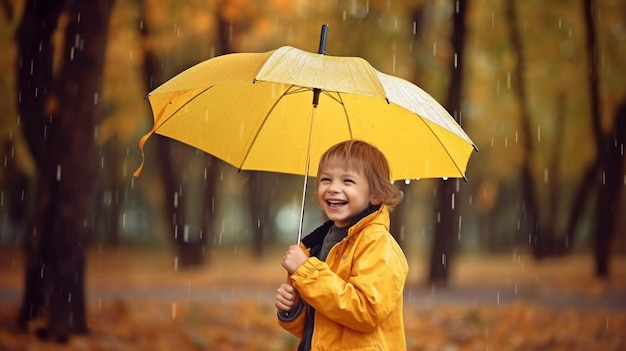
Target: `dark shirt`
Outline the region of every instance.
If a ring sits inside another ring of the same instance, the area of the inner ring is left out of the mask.
[[[339,228],[334,225],[332,225],[324,238],[321,250],[318,258],[322,261],[326,261],[327,256],[331,248],[337,243],[347,236],[348,227]]]

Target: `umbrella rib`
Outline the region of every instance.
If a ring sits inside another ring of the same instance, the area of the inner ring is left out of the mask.
[[[350,139],[353,139],[353,135],[351,125],[350,119],[349,115],[342,98],[341,93],[337,92],[337,98],[333,97],[331,94],[327,93],[325,94],[336,101],[342,106],[346,120],[350,137]]]
[[[194,96],[189,99],[183,104],[179,107],[173,112],[162,122],[157,126],[156,126],[155,130],[159,128],[164,124],[187,105],[198,97],[205,92],[214,87],[215,86],[210,86],[200,91]],[[164,106],[163,111],[165,111],[165,107]]]
[[[420,119],[432,133],[441,145],[452,162],[459,173],[467,183],[467,179],[465,175],[461,170],[455,159],[452,156],[448,150],[445,146],[445,145],[439,137],[439,136],[421,116],[417,115]]]
[[[238,167],[238,170],[241,171],[249,155],[251,150],[257,139],[260,133],[272,112],[280,101],[281,101],[283,97],[289,94],[294,93],[294,91],[291,91],[292,88],[296,86],[291,85],[281,94],[280,98],[276,99],[271,107],[264,117],[260,127],[257,130],[252,140],[248,146],[244,156],[241,162]],[[305,90],[297,90],[296,92],[300,92]]]
[[[146,142],[148,138],[154,134],[159,127],[160,127],[166,122],[176,113],[182,108],[182,106],[178,109],[165,120],[157,125],[158,121],[165,111],[165,107],[162,108],[158,113],[159,118],[156,119],[154,124],[152,130],[147,133],[143,136],[141,138],[139,142],[139,148],[141,152],[142,156],[142,161],[140,165],[133,174],[134,177],[138,177],[142,170],[144,165],[145,160],[144,147]],[[204,92],[210,89],[212,87],[208,87],[203,90],[187,102],[191,101]],[[152,94],[147,94],[144,99],[148,99]]]

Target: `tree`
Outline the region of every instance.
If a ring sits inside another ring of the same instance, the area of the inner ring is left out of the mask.
[[[156,146],[158,150],[158,167],[163,186],[164,196],[164,202],[165,232],[169,234],[169,239],[174,248],[177,261],[181,268],[200,266],[207,256],[207,251],[211,250],[213,223],[212,207],[219,175],[219,163],[212,157],[179,142],[168,138],[155,138]],[[151,44],[155,36],[155,31],[148,12],[149,6],[147,0],[142,0],[139,5],[142,20],[141,33],[144,50],[144,83],[147,90],[151,91],[165,81],[163,69],[164,63]],[[192,167],[193,169],[187,180],[184,172]],[[199,168],[204,168],[204,172],[198,172]]]
[[[459,203],[460,189],[460,179],[441,182],[437,190],[436,218],[435,233],[433,240],[428,281],[432,284],[447,284],[449,268],[456,250],[456,244],[461,218],[461,207]],[[453,18],[452,46],[455,57],[450,63],[450,82],[448,88],[448,94],[445,106],[447,110],[451,111],[456,120],[460,123],[461,107],[461,97],[463,82],[463,62],[465,45],[466,23],[468,1],[452,0],[454,11]]]
[[[19,53],[18,67],[19,111],[24,120],[25,135],[37,165],[38,175],[36,190],[37,208],[25,241],[25,248],[27,264],[24,294],[18,322],[21,327],[26,327],[29,321],[42,315],[44,309],[49,311],[47,325],[38,335],[58,341],[66,341],[71,333],[83,333],[87,331],[84,295],[84,250],[93,231],[93,199],[96,168],[94,130],[100,116],[98,109],[108,31],[108,23],[113,0],[101,0],[94,2],[27,1],[24,17],[17,34]],[[58,75],[54,75],[54,48],[51,37],[56,30],[62,11],[68,11],[68,20],[64,34],[65,39],[61,67]]]
[[[615,222],[619,200],[620,185],[623,166],[623,150],[619,151],[626,139],[626,108],[623,104],[616,114],[613,133],[606,133],[602,131],[601,121],[599,88],[600,84],[596,66],[598,49],[596,39],[596,32],[594,20],[594,5],[593,0],[584,0],[583,5],[583,11],[587,33],[588,72],[588,86],[591,103],[592,128],[596,145],[597,162],[593,164],[591,169],[595,171],[598,188],[598,198],[596,203],[595,230],[595,274],[600,277],[607,277],[609,273],[609,266],[610,246],[615,226]]]
[[[538,228],[538,203],[535,185],[533,175],[533,156],[535,151],[534,145],[531,140],[531,126],[530,128],[531,116],[524,74],[525,70],[524,49],[523,42],[519,30],[517,11],[513,0],[508,0],[505,5],[505,15],[509,29],[509,33],[511,45],[516,58],[516,64],[512,80],[512,88],[517,97],[519,102],[520,118],[520,126],[521,130],[520,135],[521,143],[523,148],[521,166],[521,188],[522,200],[518,210],[520,219],[523,219],[523,223],[529,228],[529,236],[532,240],[533,254],[538,258],[546,256],[550,250],[550,244],[546,233]]]

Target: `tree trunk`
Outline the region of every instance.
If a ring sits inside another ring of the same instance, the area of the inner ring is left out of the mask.
[[[35,90],[35,103],[44,103],[47,110],[43,110],[43,104],[31,110],[23,107],[24,101],[19,102],[25,118],[47,120],[45,133],[36,135],[40,126],[37,122],[25,127],[40,173],[37,195],[38,208],[32,234],[28,239],[26,285],[19,321],[21,326],[26,326],[30,320],[40,315],[43,307],[48,310],[48,325],[38,335],[58,341],[66,341],[71,333],[82,333],[87,332],[84,290],[84,250],[94,229],[93,214],[96,165],[94,131],[100,117],[98,109],[108,31],[108,22],[113,1],[101,0],[95,3],[71,2],[69,10],[69,21],[65,36],[64,59],[58,81],[54,90],[52,72],[52,56],[42,59],[43,80],[33,82],[42,85],[42,92],[47,94],[45,101],[37,99],[39,86]],[[56,28],[56,23],[64,2],[52,3],[50,8],[28,1],[24,24],[31,21],[30,15],[35,16],[33,28],[26,24],[21,27],[19,35],[21,59],[19,70],[21,97],[29,94],[28,73],[37,56],[25,49],[30,42],[38,47],[40,42],[32,39],[45,33],[52,34]],[[39,28],[41,15],[45,17],[46,28]],[[50,42],[48,36],[41,44],[46,47]],[[53,53],[51,46],[46,55]]]
[[[589,62],[588,77],[588,87],[589,91],[592,122],[592,127],[596,143],[597,162],[599,177],[598,200],[596,204],[595,233],[595,274],[600,277],[609,277],[609,267],[610,243],[614,228],[619,188],[619,184],[623,161],[623,154],[620,156],[619,145],[614,143],[624,142],[624,123],[623,110],[618,111],[615,122],[615,137],[602,133],[601,122],[599,88],[600,84],[596,64],[596,55],[598,51],[596,39],[596,33],[594,19],[594,5],[592,0],[583,0],[583,13],[587,32],[586,43]]]
[[[154,138],[158,151],[158,167],[164,189],[164,214],[167,219],[165,231],[175,251],[177,265],[182,268],[199,266],[204,263],[211,244],[213,223],[212,208],[217,176],[220,168],[212,167],[214,163],[209,155],[199,155],[195,157],[195,150],[181,143],[168,138]],[[141,34],[144,40],[144,53],[145,57],[144,72],[145,86],[149,92],[164,82],[161,62],[150,45],[151,27],[146,2],[142,0],[139,4],[142,19]],[[201,182],[197,179],[203,179],[203,184],[195,183],[186,183],[183,179],[183,170],[187,161],[196,163],[204,166],[208,173],[206,179],[199,177],[192,177],[194,182]],[[199,192],[188,191],[195,185],[201,187],[203,191]],[[199,214],[192,220],[192,214]],[[195,208],[198,212],[191,213]]]
[[[39,168],[45,159],[43,131],[46,129],[47,121],[44,114],[44,107],[53,91],[53,66],[54,48],[52,44],[51,37],[56,29],[59,17],[63,7],[63,1],[28,1],[24,10],[24,14],[16,35],[18,48],[17,73],[17,87],[19,94],[18,107],[24,135],[28,146],[38,168]],[[41,201],[35,201],[35,208],[31,216],[26,217],[26,231],[24,241],[24,254],[26,262],[25,283],[21,308],[18,318],[18,325],[23,329],[27,328],[28,322],[39,317],[44,303],[43,284],[39,271],[42,264],[40,252],[40,235],[36,214],[41,212]],[[37,193],[35,183],[33,192]],[[34,176],[37,184],[38,177]]]
[[[250,227],[253,233],[253,253],[256,258],[262,258],[265,254],[265,241],[266,243],[265,233],[268,226],[265,222],[269,220],[270,214],[269,215],[270,199],[269,193],[264,187],[264,176],[258,172],[247,172],[248,177],[248,201],[251,219],[251,223]]]
[[[429,284],[447,284],[449,277],[449,268],[455,253],[461,218],[461,209],[459,204],[460,188],[460,180],[441,181],[437,191],[437,198],[436,213],[437,219],[431,255],[429,278]],[[456,120],[460,123],[461,113],[460,107],[463,82],[463,61],[464,57],[467,9],[469,1],[462,1],[452,0],[454,10],[453,23],[452,45],[455,56],[450,65],[450,81],[447,100],[445,105],[447,110],[451,111]]]
[[[624,177],[624,165],[626,165],[623,153],[623,148],[626,141],[626,100],[618,109],[614,123],[614,131],[613,135],[607,135],[604,139],[604,148],[600,151],[601,171],[602,178],[599,185],[598,200],[596,207],[596,221],[595,260],[595,272],[598,277],[608,277],[610,271],[609,263],[611,243],[615,228],[617,215],[624,212],[619,210],[620,202],[620,196],[624,188],[622,181]]]
[[[505,7],[505,13],[509,27],[509,33],[513,51],[516,57],[517,64],[513,76],[512,83],[512,87],[519,100],[520,116],[520,126],[521,128],[520,139],[523,145],[521,167],[521,186],[523,197],[519,207],[519,217],[522,221],[524,227],[528,228],[528,233],[529,241],[532,246],[534,255],[539,258],[547,255],[549,251],[550,241],[546,236],[547,233],[539,227],[537,191],[534,180],[533,173],[533,164],[534,146],[531,140],[531,118],[524,75],[525,70],[524,49],[523,44],[519,30],[518,18],[514,0],[507,0]]]
[[[404,249],[405,245],[404,241],[406,232],[406,219],[408,218],[410,206],[409,185],[403,182],[397,184],[398,189],[403,192],[404,196],[402,203],[399,204],[397,208],[392,209],[392,211],[390,215],[391,219],[390,228],[390,232],[396,240],[400,246]]]

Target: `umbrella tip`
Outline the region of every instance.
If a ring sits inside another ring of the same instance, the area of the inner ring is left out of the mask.
[[[323,24],[321,28],[320,41],[318,50],[318,54],[325,55],[326,51],[326,47],[328,28],[329,28],[328,24]]]

